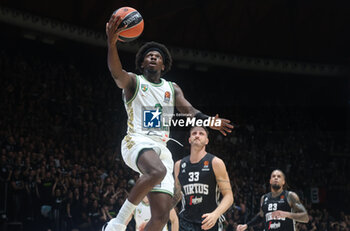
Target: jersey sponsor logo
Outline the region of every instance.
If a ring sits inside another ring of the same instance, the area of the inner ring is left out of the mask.
[[[188,184],[183,186],[183,187],[185,194],[186,195],[199,194],[208,195],[209,193],[209,185],[205,184],[197,183],[193,183],[195,184]]]
[[[202,197],[192,196],[194,195],[190,196],[189,206],[190,205],[194,205],[202,203],[203,199]]]
[[[169,91],[166,91],[164,95],[164,101],[165,103],[169,103],[170,101],[170,97],[171,95]]]
[[[266,213],[265,218],[266,218],[266,222],[268,222],[274,220],[280,220],[285,221],[286,218],[281,218],[283,217],[278,218],[276,217],[272,217],[272,212],[268,212],[270,213]]]
[[[268,226],[269,231],[271,229],[277,229],[281,227],[281,223],[279,222],[276,223],[274,222],[275,223],[269,222],[269,228]]]

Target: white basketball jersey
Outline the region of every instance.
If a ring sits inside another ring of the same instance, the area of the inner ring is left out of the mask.
[[[175,97],[172,83],[161,78],[161,82],[157,84],[150,82],[142,75],[136,75],[137,84],[135,92],[132,98],[126,103],[124,99],[126,109],[128,116],[128,133],[136,133],[157,136],[163,138],[169,138],[169,123],[174,111]]]
[[[151,217],[151,213],[149,204],[147,204],[142,201],[136,208],[134,213],[134,217],[136,225],[136,231],[140,231],[139,230],[140,225],[144,222],[148,222],[149,221]],[[167,224],[163,229],[162,231],[168,231],[167,226]]]

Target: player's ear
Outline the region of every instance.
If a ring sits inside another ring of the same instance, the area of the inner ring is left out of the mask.
[[[161,70],[164,71],[165,69],[165,65],[163,63]]]

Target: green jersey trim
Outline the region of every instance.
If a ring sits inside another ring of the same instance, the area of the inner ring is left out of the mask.
[[[140,76],[136,75],[136,86],[137,84],[135,92],[133,96],[130,100],[126,102],[126,104],[130,104],[136,97],[138,93],[139,89],[139,84],[140,86],[139,82],[140,83],[139,77]]]
[[[152,86],[159,87],[163,85],[164,83],[164,79],[160,78],[161,82],[159,83],[155,83],[148,81],[143,75],[139,75],[146,81],[149,82]]]
[[[174,196],[173,193],[167,190],[157,189],[153,189],[149,192],[157,192],[169,194],[172,198]]]
[[[168,82],[172,92],[173,100],[175,106],[175,93],[173,85],[173,83],[169,81],[170,82]]]

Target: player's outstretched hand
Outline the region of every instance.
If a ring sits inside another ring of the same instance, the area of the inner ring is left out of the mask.
[[[220,119],[218,114],[216,114],[216,115],[213,119],[216,121],[212,124],[214,125],[209,127],[212,129],[220,131],[225,137],[228,134],[226,133],[231,133],[234,126],[230,124],[231,121],[227,119],[221,118]],[[219,120],[221,121],[220,126],[216,126],[216,122]]]
[[[247,225],[246,224],[244,225],[238,225],[236,230],[239,231],[243,231],[247,229]]]
[[[126,25],[123,27],[118,29],[119,26],[122,21],[122,18],[119,16],[115,16],[117,15],[113,14],[110,19],[106,24],[106,32],[108,44],[114,44],[117,42],[120,32],[121,32],[128,26]]]

